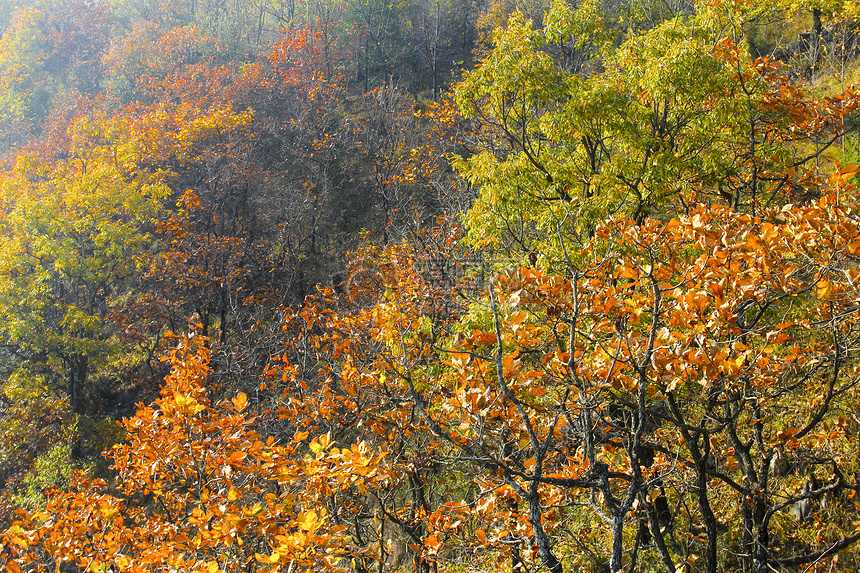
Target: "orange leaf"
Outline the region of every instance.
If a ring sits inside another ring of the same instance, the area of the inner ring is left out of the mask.
[[[232,402],[236,411],[238,412],[242,411],[246,408],[247,404],[247,395],[244,393],[240,393],[239,395],[232,399]]]

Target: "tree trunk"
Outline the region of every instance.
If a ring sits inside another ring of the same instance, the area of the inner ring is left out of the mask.
[[[542,526],[541,517],[542,511],[539,498],[536,491],[531,493],[529,501],[529,514],[530,520],[535,536],[535,542],[538,547],[542,563],[551,573],[563,573],[563,567],[552,551],[551,544],[548,536]]]
[[[612,547],[610,561],[610,569],[611,573],[622,573],[623,545],[623,537],[624,513],[618,515],[613,515],[611,527],[612,539]]]

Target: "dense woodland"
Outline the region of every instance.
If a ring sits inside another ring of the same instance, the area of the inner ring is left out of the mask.
[[[262,571],[469,573],[860,571],[860,188],[860,4],[846,0],[329,0],[1,0],[0,13],[0,565],[5,571],[232,573]]]

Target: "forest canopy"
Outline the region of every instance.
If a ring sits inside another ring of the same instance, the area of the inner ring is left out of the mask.
[[[337,0],[194,2],[183,0],[0,0],[0,567],[11,572],[197,572],[306,571],[456,573],[503,569],[514,573],[852,571],[860,569],[860,118],[860,12],[853,0],[526,0]]]

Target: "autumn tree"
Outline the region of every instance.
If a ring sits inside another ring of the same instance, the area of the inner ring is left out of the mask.
[[[359,308],[307,307],[295,317],[307,326],[294,345],[305,353],[284,355],[283,380],[304,389],[287,407],[329,427],[342,417],[388,441],[394,420],[408,420],[409,440],[425,439],[423,464],[458,467],[473,480],[474,490],[448,490],[447,502],[427,506],[422,557],[429,560],[451,558],[451,549],[469,538],[484,553],[524,564],[535,558],[552,571],[562,571],[565,557],[613,571],[651,564],[672,571],[684,564],[712,572],[727,566],[749,571],[810,563],[852,546],[858,539],[850,525],[854,505],[838,501],[858,488],[850,409],[856,394],[854,259],[858,242],[853,189],[844,184],[855,171],[849,168],[833,174],[832,191],[808,206],[776,208],[755,217],[723,207],[700,207],[667,223],[618,217],[601,224],[563,276],[522,267],[496,277],[470,310],[460,305],[438,316],[429,305],[445,298],[420,276],[418,261],[399,248],[386,251],[387,272],[371,275],[378,283]],[[772,543],[776,532],[787,536],[795,519],[789,511],[796,503],[830,495],[827,532],[794,536],[794,545]],[[729,547],[737,559],[721,560],[717,547]],[[607,527],[572,526],[602,520]],[[809,409],[794,408],[799,400],[811,404]],[[308,377],[324,363],[320,378]],[[409,515],[409,503],[396,516]]]
[[[356,548],[324,508],[322,500],[354,488],[366,491],[389,479],[381,464],[384,454],[371,451],[366,445],[338,448],[326,434],[309,439],[308,432],[299,432],[282,444],[262,437],[253,430],[255,416],[244,393],[216,404],[207,399],[208,354],[201,339],[181,339],[169,356],[173,372],[165,379],[160,398],[151,406],[140,406],[135,416],[122,422],[128,437],[110,453],[118,476],[113,487],[77,476],[67,491],[49,490],[46,509],[24,513],[5,531],[0,559],[8,571],[38,571],[71,566],[86,570],[159,571],[180,568],[186,571],[278,571],[290,566],[309,570],[332,571]]]
[[[12,21],[0,40],[3,55],[0,59],[0,80],[2,115],[0,134],[3,150],[8,149],[11,145],[25,142],[30,134],[33,126],[33,116],[41,111],[38,104],[40,90],[50,87],[42,66],[47,55],[43,44],[44,36],[38,25],[43,14],[34,8],[23,8],[16,11]]]
[[[60,5],[38,1],[17,8],[0,41],[3,55],[0,61],[0,149],[6,153],[11,146],[26,144],[30,138],[39,135],[57,98],[61,100],[73,99],[78,94],[95,95],[101,76],[100,58],[108,40],[108,10],[105,4],[97,3],[71,2]]]
[[[169,163],[190,161],[213,131],[247,123],[249,115],[236,114],[218,104],[198,110],[187,105],[139,107],[116,110],[112,104],[100,98],[93,100],[80,99],[73,109],[55,113],[43,141],[17,153],[9,169],[2,172],[3,213],[2,224],[3,267],[0,271],[0,311],[3,317],[3,338],[8,354],[4,359],[6,396],[54,403],[58,396],[72,417],[83,416],[75,431],[66,414],[60,417],[65,428],[55,437],[70,440],[73,457],[89,457],[105,445],[76,433],[92,434],[92,427],[115,408],[123,409],[124,396],[135,384],[135,372],[150,369],[164,326],[148,314],[138,314],[142,273],[152,262],[155,228],[170,195],[175,174]],[[26,465],[44,451],[41,445],[24,440],[6,442],[11,449],[3,453],[5,459]],[[18,434],[19,419],[4,419],[10,437]]]
[[[428,115],[418,119],[412,100],[398,91],[386,88],[360,98],[349,94],[345,56],[319,24],[291,27],[256,63],[245,66],[240,73],[223,63],[220,43],[190,28],[177,28],[159,38],[153,48],[142,41],[158,31],[144,25],[114,47],[107,58],[116,92],[141,117],[137,124],[146,131],[159,121],[172,125],[175,117],[190,121],[192,109],[242,110],[247,121],[224,124],[184,148],[181,169],[174,169],[170,179],[171,201],[157,227],[160,250],[143,281],[145,294],[138,296],[153,316],[159,316],[175,330],[183,329],[187,318],[194,315],[202,333],[219,346],[212,364],[225,381],[250,380],[243,370],[260,371],[279,338],[276,306],[301,300],[316,283],[336,284],[344,269],[342,258],[348,243],[363,228],[385,235],[395,228],[424,221],[439,212],[439,199],[450,187],[451,173],[440,156],[442,136],[432,128]]]
[[[56,78],[61,90],[68,89],[90,96],[99,92],[103,71],[101,60],[108,44],[111,30],[110,6],[106,3],[74,0],[60,3],[50,2],[37,2],[36,4],[46,15],[44,34],[47,51],[47,58],[44,63],[46,71]]]
[[[434,322],[448,323],[464,312],[454,293],[474,290],[467,274],[467,255],[456,242],[463,232],[449,221],[443,221],[413,244],[399,242],[382,248],[369,245],[356,252],[340,294],[329,290],[308,298],[304,304],[287,310],[284,328],[289,338],[282,353],[275,356],[268,370],[268,384],[284,394],[279,408],[282,418],[289,421],[288,432],[294,427],[330,432],[334,440],[344,444],[363,438],[387,451],[387,467],[392,479],[366,496],[338,497],[329,509],[367,549],[354,567],[359,571],[374,571],[410,560],[419,571],[429,571],[434,558],[422,549],[434,522],[447,519],[444,507],[458,504],[470,482],[441,460],[446,448],[428,429],[396,373],[399,359],[406,366],[429,365],[434,356],[431,347],[442,331],[434,329]],[[393,335],[401,321],[422,329],[403,348],[407,355],[398,355],[395,340],[388,343],[372,339],[375,316],[380,322],[390,318],[394,323],[381,327]],[[425,352],[419,357],[407,348],[420,340]],[[391,314],[380,314],[380,293],[384,302]]]
[[[356,171],[356,176],[363,176],[362,190],[377,212],[367,215],[379,221],[370,228],[381,234],[383,244],[411,233],[420,235],[423,227],[437,217],[444,215],[463,193],[445,158],[446,153],[455,148],[452,144],[457,127],[449,116],[455,113],[449,102],[418,104],[398,85],[383,85],[364,95],[359,108],[360,115],[356,123],[359,151],[364,156]]]
[[[241,75],[226,62],[224,44],[190,27],[175,28],[159,37],[157,26],[140,25],[113,48],[106,59],[110,64],[111,89],[125,102],[138,130],[149,137],[147,162],[168,169],[169,198],[152,227],[159,246],[140,276],[140,283],[127,314],[131,322],[144,316],[156,328],[143,336],[159,337],[159,326],[182,332],[190,320],[197,333],[209,337],[214,346],[213,367],[222,383],[246,380],[243,369],[260,372],[270,351],[271,331],[277,329],[276,307],[291,293],[286,265],[291,259],[276,246],[282,235],[281,210],[266,202],[272,180],[267,176],[265,150],[261,148],[260,132],[265,124],[265,105],[257,101],[259,112],[248,105],[246,89],[265,78],[251,65]],[[286,280],[284,288],[273,286]]]

